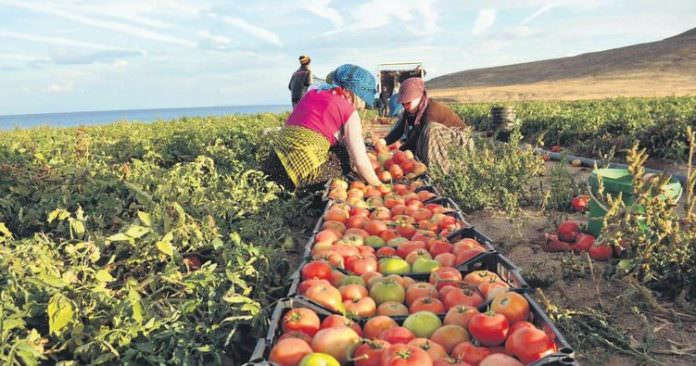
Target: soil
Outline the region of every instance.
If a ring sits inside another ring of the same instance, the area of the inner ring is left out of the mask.
[[[556,231],[551,216],[564,216],[581,223],[587,223],[584,214],[555,212],[550,215],[536,208],[526,208],[517,218],[498,211],[484,210],[465,215],[468,221],[495,241],[499,252],[508,257],[520,268],[525,279],[534,287],[541,289],[535,293],[536,300],[543,303],[540,291],[555,305],[562,309],[601,309],[611,315],[611,327],[622,334],[632,336],[636,344],[641,344],[646,330],[646,325],[640,316],[632,313],[635,297],[628,296],[633,288],[627,283],[610,279],[604,275],[611,268],[610,264],[591,261],[586,254],[560,253],[551,253],[543,251],[544,233]],[[666,365],[693,365],[696,361],[696,343],[692,336],[696,330],[696,316],[670,317],[669,311],[674,305],[664,302],[658,302],[659,308],[668,310],[657,312],[641,312],[647,316],[653,339],[648,349],[651,357]],[[644,359],[623,354],[606,346],[600,347],[583,344],[583,336],[566,334],[577,353],[577,358],[582,364],[625,365],[643,364]],[[566,166],[577,182],[587,180],[592,169]],[[691,356],[670,354],[675,348],[689,351]],[[553,167],[557,162],[546,162],[547,168]]]

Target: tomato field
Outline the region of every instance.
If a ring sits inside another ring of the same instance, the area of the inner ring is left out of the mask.
[[[110,126],[69,129],[46,128],[0,133],[0,362],[9,365],[64,364],[170,364],[241,364],[253,345],[248,339],[262,321],[262,309],[283,294],[284,281],[291,268],[284,250],[292,250],[303,230],[313,224],[310,199],[298,200],[265,179],[258,162],[265,146],[261,141],[265,128],[281,126],[283,114],[207,119],[188,119],[150,124],[118,123]],[[311,219],[306,222],[295,213],[304,210]]]
[[[552,353],[551,362],[562,362],[564,352],[584,364],[635,365],[692,365],[696,356],[691,335],[696,329],[696,274],[694,194],[696,175],[690,172],[679,203],[664,204],[658,197],[666,180],[650,180],[640,169],[648,157],[631,147],[636,140],[655,157],[688,161],[696,146],[687,127],[696,124],[696,98],[685,97],[577,102],[532,102],[515,104],[519,125],[507,144],[477,138],[475,152],[453,151],[451,172],[429,171],[429,180],[414,179],[424,172],[408,155],[371,155],[384,180],[403,179],[384,190],[349,182],[331,184],[325,192],[287,192],[264,176],[259,167],[268,152],[266,136],[288,116],[268,114],[214,118],[191,118],[148,124],[122,122],[107,126],[67,129],[45,128],[0,132],[0,363],[11,365],[213,364],[240,365],[248,361],[258,339],[286,337],[272,356],[300,359],[312,352],[305,366],[339,359],[376,354],[388,364],[406,356],[416,365],[422,357],[472,364],[529,364]],[[604,232],[590,243],[585,231],[587,202],[580,203],[591,169],[545,161],[522,141],[534,143],[541,135],[546,143],[588,156],[600,156],[613,147],[632,167],[640,213],[611,198],[602,201],[608,208]],[[479,130],[490,125],[490,104],[454,105],[455,110]],[[598,257],[589,249],[601,246],[612,249]],[[489,305],[505,317],[488,314]],[[280,352],[285,349],[300,350],[295,355]],[[387,349],[385,343],[408,343]],[[455,289],[439,281],[456,281]],[[271,358],[271,342],[263,355]]]

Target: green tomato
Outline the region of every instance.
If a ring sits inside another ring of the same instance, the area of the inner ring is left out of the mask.
[[[365,286],[365,282],[362,277],[355,275],[349,275],[344,277],[341,281],[341,285],[356,284]]]
[[[410,330],[419,338],[429,338],[436,330],[442,326],[442,323],[438,316],[432,312],[428,311],[419,311],[407,317],[403,324],[404,327]]]
[[[398,274],[400,275],[409,273],[411,271],[411,267],[409,263],[405,260],[401,258],[397,257],[387,257],[389,258],[384,258],[379,261],[379,272],[386,275],[391,274]]]
[[[341,366],[339,362],[332,356],[324,353],[312,353],[307,355],[300,361],[299,366]]]
[[[364,243],[369,246],[374,248],[378,248],[382,247],[386,244],[384,240],[380,237],[379,236],[371,235],[364,239]]]
[[[412,266],[413,273],[426,274],[430,273],[435,269],[439,268],[440,264],[437,260],[425,258],[419,258],[415,260]]]
[[[376,282],[370,289],[369,294],[378,305],[388,301],[393,301],[399,303],[403,303],[405,299],[405,291],[403,287],[399,284],[393,280],[389,279],[381,279]]]

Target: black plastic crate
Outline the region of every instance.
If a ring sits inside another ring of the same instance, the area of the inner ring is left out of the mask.
[[[578,364],[575,358],[575,354],[574,350],[543,309],[532,297],[530,293],[524,293],[522,294],[529,303],[531,322],[543,330],[552,337],[557,346],[557,353],[545,357],[527,366],[577,366]]]

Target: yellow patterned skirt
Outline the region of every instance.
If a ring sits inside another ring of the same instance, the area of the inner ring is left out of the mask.
[[[285,171],[295,187],[299,187],[303,185],[307,182],[314,182],[321,174],[320,167],[327,162],[330,145],[329,141],[321,134],[306,128],[294,126],[289,126],[281,129],[275,137],[272,146]]]

